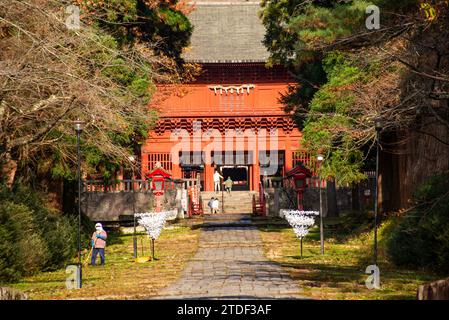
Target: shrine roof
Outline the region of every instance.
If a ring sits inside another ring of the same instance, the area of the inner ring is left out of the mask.
[[[302,173],[307,174],[305,175],[309,177],[312,176],[312,172],[306,167],[301,163],[298,163],[294,168],[287,172],[285,174],[286,177],[290,177],[294,175],[300,173]]]
[[[155,168],[149,172],[147,172],[146,176],[147,178],[151,178],[159,175],[164,177],[165,178],[171,178],[171,174],[168,171],[161,167],[157,167]]]
[[[265,29],[258,15],[260,8],[260,1],[228,0],[215,0],[207,1],[203,0],[201,1],[191,1],[195,8],[188,16],[194,27],[190,45],[185,51],[183,55],[184,59],[189,62],[206,63],[231,63],[254,62],[265,62],[270,55],[262,42],[265,34]]]

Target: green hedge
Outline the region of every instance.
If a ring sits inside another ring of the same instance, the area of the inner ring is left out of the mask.
[[[45,207],[43,200],[36,192],[28,188],[16,186],[14,190],[10,191],[0,186],[0,281],[15,281],[24,276],[40,271],[53,270],[61,267],[76,254],[77,225],[76,219],[64,216]]]
[[[392,231],[386,244],[387,248],[387,253],[393,263],[400,266],[419,267],[423,267],[445,273],[449,273],[449,174],[448,172],[432,178],[417,191],[414,197],[416,207],[401,218]]]

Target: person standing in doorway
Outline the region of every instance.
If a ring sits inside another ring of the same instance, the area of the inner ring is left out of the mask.
[[[224,184],[225,184],[225,189],[229,195],[231,194],[233,182],[231,178],[228,175],[228,177]]]
[[[222,177],[218,172],[219,171],[215,171],[214,176],[213,174],[214,184],[214,189],[217,193],[218,192],[221,190],[220,187],[220,178],[223,179],[223,175]]]
[[[91,240],[91,244],[93,248],[91,263],[92,265],[96,265],[96,258],[99,253],[100,256],[100,264],[102,267],[105,263],[105,250],[107,235],[106,231],[102,228],[102,224],[98,222],[95,226],[96,230],[93,234]]]

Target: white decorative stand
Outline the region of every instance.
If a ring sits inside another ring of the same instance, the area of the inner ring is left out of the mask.
[[[295,234],[300,240],[300,251],[301,259],[303,256],[303,238],[309,233],[309,229],[315,222],[314,216],[319,215],[319,211],[310,211],[292,210],[280,209],[280,216],[285,218],[292,227]]]
[[[138,219],[139,225],[144,227],[148,234],[151,239],[152,249],[152,257],[155,261],[155,253],[154,244],[155,240],[159,237],[162,230],[167,220],[172,220],[170,219],[176,218],[177,212],[176,210],[172,210],[168,211],[156,212],[136,213],[135,215]]]

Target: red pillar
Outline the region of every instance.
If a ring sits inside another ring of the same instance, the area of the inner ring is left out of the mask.
[[[213,191],[214,187],[213,182],[213,178],[214,168],[212,164],[207,164],[207,162],[204,166],[205,170],[204,171],[205,187],[205,191]]]
[[[145,176],[148,171],[148,153],[147,153],[143,151],[141,153],[141,175],[142,179],[145,179]]]
[[[252,179],[253,183],[253,190],[255,191],[259,191],[260,183],[260,174],[259,155],[259,151],[257,146],[256,150],[253,150],[253,169],[252,171],[253,175]]]
[[[285,170],[286,172],[292,169],[293,168],[292,163],[293,162],[291,146],[290,136],[287,135],[285,141]]]
[[[304,210],[303,201],[303,192],[301,191],[297,191],[297,202],[298,210]]]
[[[172,163],[172,175],[173,179],[178,179],[182,178],[182,172],[181,168],[179,164]]]

